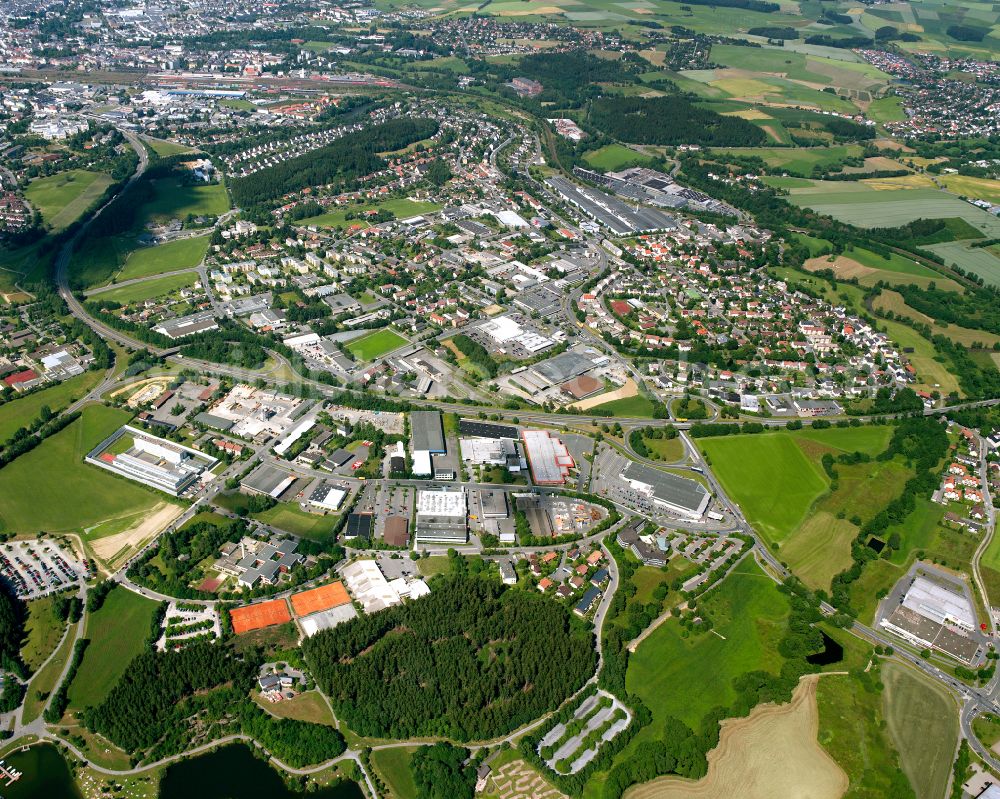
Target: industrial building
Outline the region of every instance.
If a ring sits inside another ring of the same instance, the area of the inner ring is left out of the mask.
[[[654,504],[673,513],[697,520],[703,516],[708,507],[711,497],[710,492],[700,482],[632,461],[630,461],[622,476],[632,489],[648,496]]]
[[[92,450],[86,457],[87,462],[174,496],[179,496],[218,463],[217,459],[193,449],[149,434],[126,424]]]
[[[416,508],[416,525],[415,538],[417,543],[456,544],[465,544],[468,539],[468,525],[466,495],[464,489],[427,489],[417,491]]]
[[[437,454],[442,454],[446,453],[445,439],[442,426],[441,415],[440,411],[413,411],[410,415],[410,440],[413,457],[412,473],[417,476],[429,476],[433,474],[432,455]]]
[[[308,498],[307,504],[310,509],[324,512],[329,511],[336,511],[342,504],[347,492],[341,489],[336,488],[327,482],[322,482],[313,489]]]
[[[462,460],[473,465],[498,466],[506,468],[513,473],[520,472],[526,465],[518,451],[517,441],[511,438],[463,438],[459,441]]]
[[[976,638],[976,614],[970,600],[957,584],[952,588],[918,573],[897,606],[881,620],[880,626],[918,647],[932,647],[968,663],[973,662],[981,648]]]
[[[279,468],[266,464],[262,464],[240,481],[241,490],[249,494],[268,496],[278,500],[296,480],[295,476]]]
[[[575,467],[574,461],[565,445],[547,431],[526,430],[521,434],[533,482],[537,485],[564,485],[570,469]]]

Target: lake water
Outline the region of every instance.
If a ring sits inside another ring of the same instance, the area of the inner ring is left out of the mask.
[[[265,762],[255,757],[247,745],[234,744],[208,754],[177,763],[167,769],[160,786],[159,799],[331,799],[364,799],[364,794],[356,783],[346,782],[324,789],[301,794],[289,791],[278,772]],[[66,762],[57,748],[49,743],[30,747],[26,752],[16,752],[4,759],[7,765],[21,771],[23,776],[9,787],[0,783],[0,798],[5,799],[82,799]]]
[[[254,757],[248,745],[234,744],[211,753],[177,763],[167,768],[160,787],[159,799],[261,799],[296,799],[307,796],[311,799],[364,799],[364,794],[356,783],[348,782],[306,794],[289,791],[279,773],[264,761]]]
[[[22,772],[22,777],[8,787],[0,782],[0,795],[5,799],[38,799],[43,796],[47,799],[81,799],[81,795],[75,785],[72,774],[66,762],[57,748],[50,744],[34,745],[24,752],[18,751],[4,758],[7,765]]]

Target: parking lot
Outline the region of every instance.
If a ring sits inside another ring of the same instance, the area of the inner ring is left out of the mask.
[[[45,540],[7,542],[0,547],[0,575],[12,585],[17,595],[24,599],[32,599],[62,590],[86,577],[86,568],[68,550],[53,541]]]
[[[411,519],[416,490],[413,486],[389,484],[377,489],[374,513],[375,517],[375,538],[381,540],[383,536],[385,521],[389,516],[400,516]]]

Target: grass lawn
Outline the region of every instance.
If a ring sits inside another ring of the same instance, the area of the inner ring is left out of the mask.
[[[648,163],[651,159],[632,149],[619,144],[610,144],[596,150],[590,151],[584,156],[584,160],[594,168],[610,171],[614,171],[635,163]]]
[[[398,220],[440,210],[442,206],[437,203],[422,201],[415,201],[404,198],[397,198],[374,204],[354,205],[339,208],[317,216],[302,220],[299,224],[306,225],[314,225],[320,227],[345,227],[355,224],[368,225],[364,220],[364,212],[369,211],[386,210],[392,212]],[[356,218],[349,220],[345,219],[348,213],[353,213]]]
[[[686,451],[682,440],[679,436],[672,439],[643,439],[646,448],[650,451],[652,459],[657,459],[657,456],[664,461],[675,462],[684,458]]]
[[[26,637],[21,648],[21,658],[33,673],[45,662],[59,643],[65,624],[56,618],[53,610],[54,598],[50,596],[30,601],[28,605],[28,617],[26,625]]]
[[[881,695],[877,688],[866,690],[859,679],[851,675],[831,674],[820,679],[817,688],[817,703],[819,712],[818,741],[847,774],[850,783],[845,799],[862,799],[892,795],[889,790],[889,776],[900,770],[899,757],[892,744],[883,711]]]
[[[611,401],[595,406],[589,410],[599,413],[603,411],[610,412],[611,416],[615,417],[634,418],[638,417],[645,418],[652,418],[655,407],[652,401],[643,395],[639,395]]]
[[[886,449],[893,432],[893,428],[887,425],[873,426],[866,425],[858,427],[814,429],[807,426],[794,434],[797,438],[815,441],[825,446],[841,450],[848,453],[859,451],[872,456],[878,455]]]
[[[76,627],[73,625],[55,654],[45,667],[35,674],[29,684],[24,704],[23,719],[25,723],[29,723],[41,714],[46,700],[39,698],[38,694],[46,696],[56,688],[64,668],[71,655]]]
[[[103,292],[95,296],[101,300],[118,302],[124,305],[170,294],[183,288],[193,286],[198,280],[198,275],[192,272],[162,277],[158,277]]]
[[[345,346],[357,361],[371,361],[406,344],[407,340],[398,334],[388,329],[381,329],[351,341]]]
[[[976,735],[985,746],[991,747],[1000,740],[1000,717],[987,713],[976,717],[973,721],[972,727]]]
[[[189,153],[193,153],[196,151],[185,145],[166,140],[158,139],[147,139],[146,143],[156,154],[164,157],[173,155]]]
[[[149,221],[163,223],[176,218],[182,220],[189,215],[219,216],[229,210],[229,202],[224,185],[216,183],[185,183],[174,177],[154,180],[155,198],[143,206],[141,225]]]
[[[279,702],[271,702],[263,698],[258,694],[254,693],[254,700],[263,708],[272,715],[281,718],[288,718],[329,726],[335,726],[334,718],[330,709],[323,697],[316,691],[308,691],[297,695],[292,700],[284,699]]]
[[[117,282],[198,266],[205,255],[209,242],[208,235],[177,240],[156,246],[138,249],[130,253],[123,267],[116,277]]]
[[[303,538],[322,540],[329,535],[338,517],[334,515],[322,515],[309,513],[300,509],[296,503],[282,502],[265,511],[249,515],[255,519]],[[236,493],[217,495],[214,501],[216,505],[234,512],[247,507],[247,497],[237,491]],[[209,514],[214,518],[219,514]]]
[[[710,458],[712,468],[729,497],[738,504],[749,521],[771,541],[781,541],[800,525],[812,504],[827,490],[829,483],[818,462],[809,459],[790,434],[779,432],[700,439],[697,444]]]
[[[626,679],[628,691],[639,696],[653,713],[653,723],[647,729],[658,728],[666,716],[674,715],[696,729],[706,713],[714,707],[728,705],[737,698],[731,684],[734,678],[752,670],[779,672],[783,659],[777,652],[777,643],[784,634],[789,613],[788,599],[751,559],[742,563],[721,585],[699,601],[699,608],[713,620],[715,633],[686,634],[676,622],[668,621],[656,629],[630,658]]]
[[[783,542],[778,556],[809,588],[829,590],[832,578],[852,565],[851,546],[859,529],[845,519],[840,519],[828,512],[817,512],[812,514]]]
[[[889,734],[900,756],[901,767],[916,791],[917,799],[933,799],[945,795],[959,732],[957,707],[951,695],[937,683],[928,680],[911,668],[895,663],[888,663],[883,666],[882,677],[885,688],[883,694],[883,711],[888,723]]]
[[[372,765],[389,790],[389,795],[394,799],[406,799],[417,796],[416,786],[410,768],[410,762],[417,747],[399,747],[397,748],[374,750],[371,754]]]
[[[74,169],[46,177],[37,178],[30,183],[25,191],[25,197],[42,212],[43,221],[55,231],[60,231],[72,223],[92,205],[103,193],[113,180],[107,174]]]
[[[118,681],[133,658],[143,651],[157,603],[118,585],[108,594],[102,607],[88,617],[85,634],[90,641],[76,676],[69,689],[68,696],[71,709],[79,710],[99,704]]]
[[[450,558],[444,555],[421,558],[417,563],[418,570],[423,577],[429,577],[441,574],[448,575],[451,571],[451,567]]]
[[[0,441],[7,441],[18,428],[27,426],[39,416],[40,409],[46,405],[55,413],[70,405],[74,400],[79,398],[100,382],[102,375],[101,371],[89,371],[22,398],[12,400],[0,406]]]
[[[116,477],[98,467],[83,463],[82,457],[105,437],[130,419],[131,415],[121,410],[95,405],[86,407],[82,417],[13,462],[0,471],[0,496],[5,497],[0,509],[0,529],[21,533],[79,531],[108,519],[153,508],[166,498],[123,478]],[[38,497],[59,497],[59,502],[39,502]]]

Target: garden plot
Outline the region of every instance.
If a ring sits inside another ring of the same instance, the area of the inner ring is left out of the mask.
[[[579,704],[568,722],[556,724],[539,742],[539,754],[549,768],[560,774],[575,774],[593,760],[602,746],[624,731],[632,721],[632,714],[614,695],[602,690],[586,698]]]

